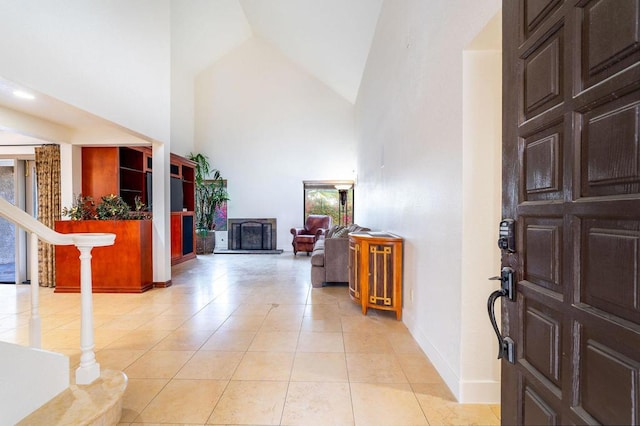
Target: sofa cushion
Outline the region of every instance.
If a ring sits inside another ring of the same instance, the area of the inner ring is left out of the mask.
[[[325,257],[324,254],[325,254],[323,249],[321,249],[315,248],[312,253],[311,256],[311,264],[314,266],[324,266]]]
[[[315,235],[298,235],[296,238],[297,243],[300,243],[313,244],[316,239]]]

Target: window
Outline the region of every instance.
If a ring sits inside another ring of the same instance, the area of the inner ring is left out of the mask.
[[[348,225],[353,223],[354,201],[354,185],[353,181],[304,181],[304,217],[305,221],[309,214],[323,214],[331,216],[333,224]]]

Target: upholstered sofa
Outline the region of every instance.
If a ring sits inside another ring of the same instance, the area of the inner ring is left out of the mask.
[[[355,224],[346,227],[339,225],[331,227],[325,234],[324,238],[316,241],[311,257],[311,279],[313,287],[322,287],[325,283],[348,282],[349,277],[348,272],[348,263],[349,249],[348,234],[352,232],[366,231],[370,230]]]

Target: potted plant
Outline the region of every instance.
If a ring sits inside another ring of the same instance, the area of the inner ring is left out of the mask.
[[[211,167],[208,157],[204,154],[198,153],[190,153],[187,157],[195,163],[195,191],[196,197],[195,204],[196,226],[196,254],[205,254],[212,253],[215,247],[215,212],[224,202],[229,200],[228,194],[219,170]]]

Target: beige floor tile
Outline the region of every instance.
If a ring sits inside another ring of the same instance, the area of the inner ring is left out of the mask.
[[[417,354],[425,357],[424,352],[423,352],[413,337],[407,332],[401,333],[387,333],[386,335],[387,339],[390,343],[395,353],[404,353]]]
[[[300,304],[286,304],[282,303],[272,304],[272,309],[268,313],[266,319],[271,319],[275,318],[286,319],[293,321],[301,319],[306,309],[304,302]],[[302,292],[302,297],[306,297],[306,291]],[[287,294],[285,292],[278,297],[283,297]]]
[[[294,353],[276,352],[246,352],[240,364],[233,375],[233,380],[249,380],[288,381],[291,374],[293,363]]]
[[[125,370],[129,373],[129,385],[124,401],[122,424],[150,425],[222,423],[281,424],[385,424],[425,424],[416,409],[416,403],[432,424],[499,424],[500,407],[496,405],[458,405],[404,324],[395,320],[393,313],[370,310],[366,316],[350,298],[345,286],[310,287],[308,258],[301,256],[217,256],[203,256],[172,268],[174,285],[164,289],[154,289],[141,294],[94,294],[94,313],[96,357],[102,368]],[[50,345],[63,346],[54,349],[70,357],[71,376],[79,361],[80,299],[78,294],[57,294],[48,288],[40,288],[42,321],[48,321],[42,337]],[[29,340],[30,293],[28,287],[0,286],[0,339],[27,345]],[[353,418],[337,420],[342,408],[325,408],[352,400]],[[224,403],[216,404],[231,376],[232,380]],[[343,397],[345,385],[351,390],[351,397]],[[185,351],[167,350],[175,348],[190,348]],[[11,297],[1,296],[11,289]],[[214,409],[219,408],[216,415],[209,416]]]
[[[227,320],[228,316],[224,316],[208,314],[204,314],[198,313],[183,323],[180,327],[181,328],[193,330],[208,330],[215,331]]]
[[[54,315],[43,316],[41,319],[41,323],[42,330],[49,330],[57,328],[62,328],[66,325],[72,322],[77,318],[77,314],[52,314]]]
[[[341,317],[344,332],[353,332],[373,334],[384,334],[386,330],[385,324],[387,320],[386,318],[380,316],[380,311],[373,310],[369,310],[367,315],[362,315],[360,310],[360,315],[346,316]]]
[[[302,315],[286,315],[284,316],[274,316],[265,318],[260,330],[263,331],[288,331],[297,332],[301,330]]]
[[[140,414],[134,422],[153,423],[204,424],[218,401],[227,384],[227,381],[205,380],[171,380]]]
[[[352,332],[344,332],[344,343],[346,352],[371,353],[394,353],[393,348],[385,335],[376,333],[376,334]]]
[[[42,349],[63,348],[71,348],[80,347],[80,330],[53,329],[42,333]]]
[[[294,352],[298,343],[298,332],[276,331],[259,331],[256,335],[248,349],[250,351],[260,351],[283,352]]]
[[[165,379],[137,379],[129,378],[123,400],[123,404],[121,422],[132,422],[157,394],[162,390],[169,380]]]
[[[490,407],[495,416],[499,419],[501,419],[501,406],[498,404],[492,404],[494,405],[490,405]]]
[[[288,382],[262,381],[231,381],[224,392],[208,421],[209,424],[241,424],[264,425],[279,425],[285,401]]]
[[[103,329],[118,330],[134,330],[141,326],[149,321],[149,317],[145,315],[122,315],[124,316],[119,316],[110,321],[103,323],[99,328]]]
[[[234,316],[258,316],[263,315],[263,318],[266,317],[269,312],[274,306],[271,304],[260,303],[262,304],[242,304],[235,309],[231,315]]]
[[[239,364],[243,356],[244,352],[199,351],[189,360],[175,376],[176,379],[200,379],[223,380],[230,380],[232,376]]]
[[[457,404],[449,389],[443,384],[412,384],[412,387],[419,402],[430,424],[463,426],[461,425],[500,425],[500,420],[493,411],[490,405],[468,404]]]
[[[155,317],[150,320],[149,319],[138,328],[140,330],[168,330],[173,331],[179,327],[188,320],[192,316],[187,315],[161,314]]]
[[[353,425],[354,421],[349,387],[348,383],[319,383],[300,382],[289,384],[281,425],[300,425],[311,426],[316,425],[320,426],[329,425]]]
[[[291,378],[291,382],[347,382],[348,378],[345,355],[342,353],[310,353],[298,352],[295,356]]]
[[[258,331],[262,325],[264,321],[264,316],[259,315],[257,316],[230,316],[219,328],[219,330],[224,331]]]
[[[409,384],[382,384],[360,383],[351,383],[351,392],[355,422],[356,425],[381,426],[428,425],[427,420]]]
[[[404,373],[410,383],[442,383],[442,379],[434,367],[424,355],[416,354],[396,354]]]
[[[200,350],[229,351],[246,351],[249,347],[254,338],[257,333],[256,331],[230,331],[218,330],[204,343]]]
[[[338,299],[335,295],[322,291],[325,289],[321,289],[318,291],[313,291],[316,289],[312,289],[307,299],[307,305],[334,305],[337,309],[337,303]],[[343,291],[345,292],[349,291],[347,285],[343,286]],[[312,312],[307,309],[306,313],[307,312]],[[307,313],[304,314],[307,315]]]
[[[346,355],[349,378],[350,382],[381,383],[407,383],[407,379],[403,372],[399,361],[395,354],[380,354],[358,353],[347,353]]]
[[[106,315],[104,314],[100,315],[96,315],[94,312],[93,318],[94,328],[97,330],[104,324],[111,321],[117,317],[113,315]],[[76,313],[74,320],[60,327],[60,328],[65,329],[80,329],[81,327],[80,313]]]
[[[142,350],[135,350],[117,349],[113,350],[105,349],[106,350],[101,350],[96,353],[96,358],[102,369],[110,369],[119,371],[123,371],[143,355],[146,352]]]
[[[130,332],[129,332],[120,338],[107,345],[105,349],[134,349],[147,350],[154,346],[171,332],[167,330],[135,330]]]
[[[342,325],[340,319],[338,318],[317,319],[314,317],[304,317],[302,322],[301,331],[306,332],[314,331],[315,332],[342,332]]]
[[[151,349],[154,351],[157,350],[175,350],[179,351],[190,350],[198,350],[208,339],[213,333],[211,330],[193,330],[177,329],[171,333]]]
[[[194,351],[149,351],[124,370],[128,377],[135,378],[172,378],[193,355]]]
[[[301,332],[300,335],[297,350],[299,352],[336,352],[343,353],[344,351],[343,334],[338,332]]]
[[[123,330],[95,329],[94,342],[96,350],[104,348],[129,333],[129,330]]]

